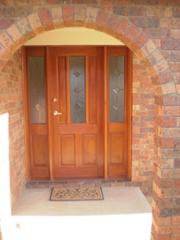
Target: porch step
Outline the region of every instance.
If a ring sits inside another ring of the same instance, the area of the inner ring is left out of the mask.
[[[73,240],[71,239],[84,240],[100,239],[107,240],[120,240],[118,239],[129,240],[135,239],[142,240],[150,240],[152,217],[151,209],[145,198],[139,188],[140,187],[108,186],[103,186],[102,189],[104,196],[104,201],[72,201],[58,202],[49,201],[50,192],[50,188],[26,188],[18,202],[13,216],[9,219],[9,223],[4,224],[8,238],[8,234],[13,236],[13,240],[37,240],[41,239],[46,240],[53,238],[53,240]]]
[[[6,237],[4,240],[8,239],[13,240],[38,240],[40,239],[47,240],[51,239],[56,240],[93,240],[91,239],[97,240],[101,239],[106,240],[121,240],[119,239],[128,240],[136,239],[141,240],[150,240],[151,230],[151,214],[129,214],[125,215],[116,215],[94,216],[84,216],[52,217],[43,216],[45,217],[13,217],[8,225],[5,226],[9,228],[6,230]]]

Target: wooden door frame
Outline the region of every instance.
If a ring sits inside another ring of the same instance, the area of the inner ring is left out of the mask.
[[[22,84],[22,88],[23,92],[22,91],[24,102],[23,100],[24,119],[24,123],[25,143],[25,173],[28,180],[36,179],[36,177],[33,177],[32,163],[31,159],[32,153],[31,143],[32,139],[32,133],[31,129],[32,129],[30,122],[29,101],[28,79],[28,70],[27,66],[28,62],[28,56],[42,56],[44,57],[45,65],[45,71],[46,69],[46,47],[44,46],[23,46],[22,49],[22,68],[24,80]],[[45,72],[45,99],[47,105],[47,85],[46,81],[47,77]],[[48,166],[46,177],[42,176],[37,179],[49,179],[49,168]],[[46,124],[45,122],[46,127],[47,129],[48,123],[48,119]],[[41,127],[37,129],[39,129],[40,133],[41,131]]]
[[[133,54],[131,50],[129,49],[128,48],[127,62],[129,69],[127,69],[127,82],[128,80],[127,87],[127,96],[128,94],[127,100],[128,98],[127,105],[128,110],[127,115],[127,120],[128,128],[127,126],[128,132],[127,133],[128,139],[127,154],[128,160],[127,158],[128,164],[128,169],[127,176],[129,180],[131,180],[132,174],[132,111],[133,101],[132,97],[133,91],[132,87],[133,73]]]
[[[30,144],[29,127],[29,119],[28,102],[28,92],[27,75],[27,59],[26,48],[24,45],[22,48],[22,65],[23,79],[22,86],[23,102],[24,122],[24,126],[25,142],[25,170],[26,178],[29,180],[31,178],[30,171]]]
[[[108,123],[109,111],[108,113],[109,105],[109,95],[108,93],[109,89],[108,68],[108,48],[111,47],[121,49],[127,48],[127,65],[125,69],[126,71],[125,73],[127,77],[127,89],[126,87],[127,94],[127,98],[126,96],[127,101],[126,105],[127,111],[127,140],[128,138],[127,147],[127,166],[128,164],[127,176],[128,180],[131,180],[132,172],[132,68],[133,70],[132,65],[133,55],[130,49],[129,49],[125,46],[104,46],[104,162],[104,178],[107,179],[108,177]]]
[[[127,147],[127,154],[128,170],[127,174],[128,180],[131,180],[132,172],[132,72],[133,66],[132,62],[133,58],[133,54],[128,48],[127,61],[128,65],[126,69],[127,79],[127,92],[128,96],[127,107],[127,126],[128,124],[127,131],[128,140]],[[22,86],[23,96],[24,102],[23,107],[24,113],[24,117],[25,125],[24,123],[25,141],[25,161],[26,175],[28,180],[32,179],[31,178],[30,169],[30,156],[29,125],[28,94],[27,71],[26,48],[29,48],[24,46],[22,49],[22,54],[23,76],[24,80]],[[107,48],[112,47],[116,47],[116,46],[103,46],[104,50],[104,108],[104,178],[107,179],[108,177],[108,141],[107,143],[108,137],[108,116],[107,105],[109,100],[107,98],[108,85],[107,66]],[[51,101],[47,100],[48,130],[49,155],[49,157],[50,180],[53,180],[52,162],[52,147],[53,141],[52,136],[53,129],[51,121],[52,116],[50,111],[51,107]],[[45,58],[46,74],[47,79],[48,77],[47,64],[48,46],[44,46],[46,54]],[[49,95],[50,89],[47,80],[47,95]],[[117,46],[119,48],[125,48],[125,46]],[[70,47],[76,47],[74,46],[67,46]],[[34,45],[29,47],[35,47]],[[87,47],[86,45],[81,47]]]

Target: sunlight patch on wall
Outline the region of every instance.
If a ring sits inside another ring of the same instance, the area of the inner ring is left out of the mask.
[[[49,31],[44,32],[31,39],[27,41],[25,45],[39,45],[68,45],[124,45],[121,41],[105,33],[91,29],[86,28],[82,27],[67,27],[65,28],[57,29]]]

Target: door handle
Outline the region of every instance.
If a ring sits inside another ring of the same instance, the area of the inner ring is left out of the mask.
[[[54,116],[58,116],[63,114],[62,113],[57,111],[56,109],[53,113]]]

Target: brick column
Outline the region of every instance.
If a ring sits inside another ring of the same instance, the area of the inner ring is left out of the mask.
[[[180,239],[180,200],[179,196],[180,192],[180,133],[179,122],[180,109],[179,102],[180,98],[174,94],[169,94],[162,97],[161,96],[158,100],[161,105],[159,108],[159,115],[157,139],[158,151],[158,157],[155,162],[154,168],[153,195],[153,236],[155,240],[169,240]]]

